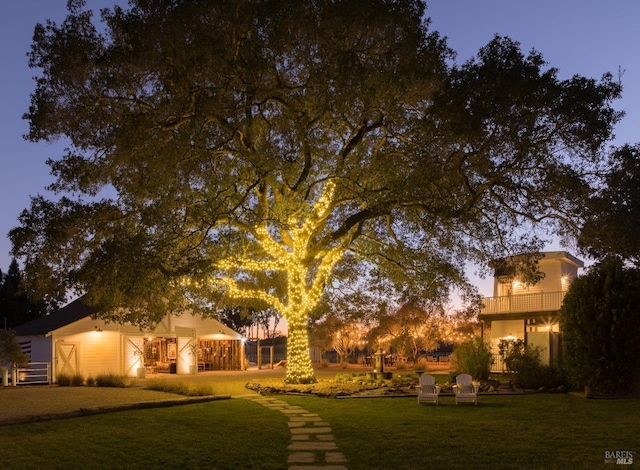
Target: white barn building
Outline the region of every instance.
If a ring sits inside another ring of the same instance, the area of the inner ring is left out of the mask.
[[[141,331],[139,327],[129,324],[108,323],[95,317],[96,311],[79,298],[53,314],[38,318],[15,328],[17,338],[21,345],[28,345],[30,352],[29,362],[49,363],[53,382],[57,382],[58,374],[81,374],[86,377],[110,373],[129,376],[143,376],[149,373],[160,373],[195,374],[200,370],[242,370],[245,366],[244,338],[238,333],[216,320],[185,312],[180,315],[168,315],[151,331]]]

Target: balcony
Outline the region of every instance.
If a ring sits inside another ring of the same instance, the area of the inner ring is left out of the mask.
[[[497,297],[488,297],[483,299],[483,304],[480,314],[496,314],[519,313],[551,311],[556,311],[560,309],[566,291],[558,291],[556,292],[544,292]]]

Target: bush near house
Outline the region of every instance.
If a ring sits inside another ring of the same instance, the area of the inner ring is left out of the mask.
[[[561,311],[560,323],[563,334],[563,344],[566,367],[574,384],[581,387],[587,387],[597,394],[622,395],[640,391],[640,298],[640,269],[626,267],[620,259],[609,258],[596,265],[585,275],[575,280],[566,294]]]
[[[14,331],[9,329],[10,330],[0,330],[0,367],[12,364],[23,366],[27,364],[28,360],[27,356],[22,351],[17,341],[16,336]]]
[[[71,386],[72,378],[71,380],[71,375],[63,374],[58,374],[57,378],[57,382],[59,386]]]
[[[135,380],[129,377],[115,374],[107,373],[109,374],[100,374],[96,376],[95,382],[98,387],[107,387],[124,388],[133,386],[135,384]]]
[[[74,386],[83,386],[85,382],[85,377],[81,374],[77,373],[72,375],[71,380],[71,385]]]
[[[62,373],[57,375],[57,382],[59,386],[83,386],[85,382],[85,379],[83,375],[78,373],[74,374],[66,374]]]
[[[475,380],[484,380],[488,379],[492,362],[491,352],[490,349],[481,337],[474,337],[456,346],[453,351],[451,360],[454,370],[458,373],[466,373],[471,375]]]
[[[501,340],[499,346],[499,354],[503,359],[508,371],[516,374],[516,380],[521,387],[526,389],[555,388],[566,383],[563,371],[555,367],[543,365],[541,361],[541,352],[539,347],[533,347],[526,345],[522,339],[508,341],[506,340]]]
[[[86,385],[87,386],[126,388],[134,385],[134,380],[128,377],[115,374],[100,374],[96,377],[90,376],[85,379],[84,375],[79,373],[69,374],[62,373],[57,375],[57,384],[60,386],[73,386],[73,387]]]

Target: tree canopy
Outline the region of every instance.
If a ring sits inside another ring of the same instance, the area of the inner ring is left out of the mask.
[[[609,165],[603,176],[602,184],[594,194],[587,200],[586,205],[588,212],[578,240],[580,246],[592,256],[601,260],[611,256],[618,256],[638,266],[640,262],[640,194],[638,190],[640,186],[640,144],[634,145],[625,145],[615,149],[610,156]]]
[[[607,73],[600,81],[579,76],[561,81],[538,52],[522,53],[517,41],[497,36],[464,65],[452,65],[453,54],[440,34],[430,31],[424,4],[416,0],[299,1],[130,0],[130,8],[104,9],[99,27],[81,0],[74,0],[64,23],[37,25],[29,63],[39,71],[28,114],[30,141],[69,138],[69,152],[49,161],[55,181],[50,188],[62,194],[56,202],[36,196],[11,234],[14,254],[24,260],[27,275],[41,291],[79,290],[105,318],[150,325],[183,302],[184,292],[202,305],[244,298],[277,309],[289,322],[287,381],[311,381],[305,320],[326,290],[362,274],[370,286],[398,300],[446,298],[452,285],[468,288],[464,273],[465,263],[541,248],[540,233],[571,231],[588,186],[586,176],[619,117],[610,104],[622,91]]]

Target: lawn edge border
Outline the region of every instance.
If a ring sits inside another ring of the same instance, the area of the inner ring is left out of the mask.
[[[214,396],[192,397],[158,401],[150,401],[109,407],[83,408],[70,412],[42,415],[6,420],[0,420],[0,426],[23,424],[61,419],[65,419],[124,411],[151,409],[179,406],[231,399],[231,396],[225,395],[218,395]]]

